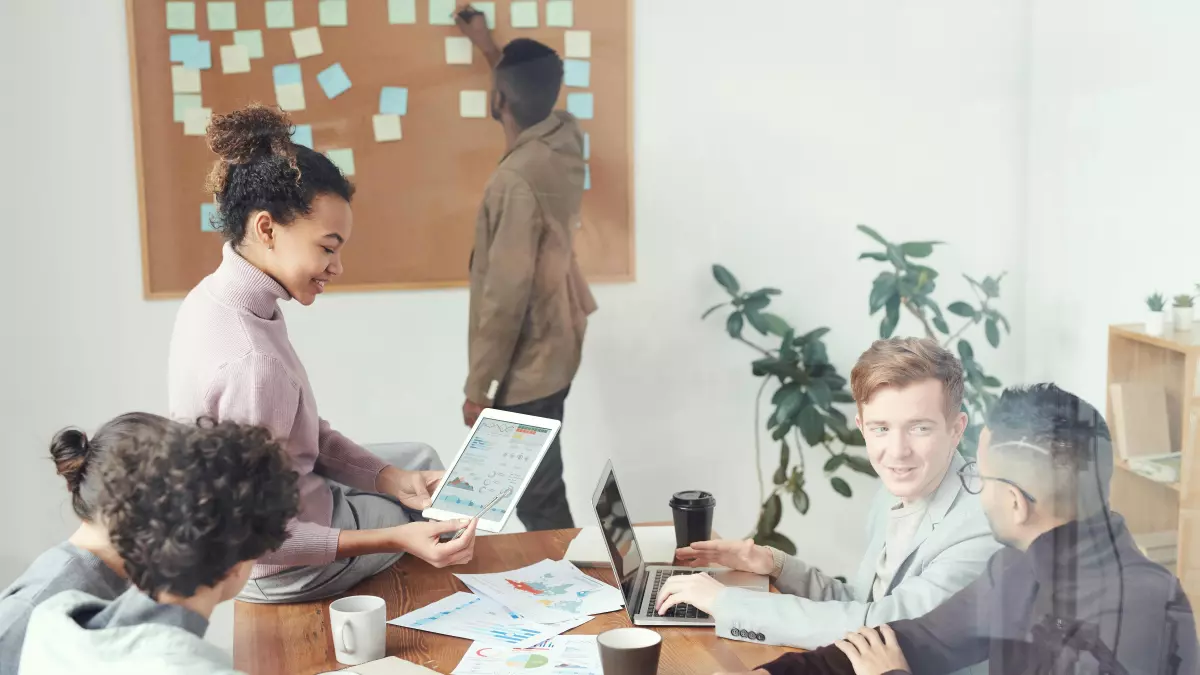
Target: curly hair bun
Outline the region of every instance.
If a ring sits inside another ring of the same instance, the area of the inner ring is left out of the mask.
[[[55,464],[57,473],[66,480],[68,490],[73,494],[77,494],[86,475],[90,449],[87,435],[78,429],[68,428],[57,433],[53,439],[50,448],[50,453]]]
[[[290,155],[292,125],[288,115],[283,111],[258,104],[252,105],[226,114],[214,115],[208,127],[207,139],[210,149],[229,164],[245,164],[256,158],[277,154]]]

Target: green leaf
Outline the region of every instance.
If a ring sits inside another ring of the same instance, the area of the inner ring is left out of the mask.
[[[760,524],[766,527],[759,530],[764,529],[767,532],[774,532],[780,521],[782,516],[782,505],[781,500],[778,494],[773,494],[767,501],[763,509],[761,516]]]
[[[806,515],[808,513],[810,506],[810,499],[805,490],[801,487],[798,487],[792,494],[793,507],[802,515]]]
[[[719,309],[726,306],[729,303],[720,303],[708,309],[702,316],[702,320],[706,319],[713,313]]]
[[[760,315],[765,323],[768,332],[780,337],[785,337],[789,332],[793,330],[785,320],[777,315],[770,313],[764,313]]]
[[[752,298],[764,297],[768,296],[781,295],[782,291],[779,289],[771,287],[765,287],[767,288],[758,289],[745,295],[747,299]]]
[[[990,387],[997,388],[1002,386],[1002,382],[997,378],[993,376],[988,376],[984,378],[984,385]]]
[[[806,344],[818,340],[831,331],[831,329],[827,327],[821,327],[807,333],[795,339],[795,343],[799,345]]]
[[[950,330],[943,317],[939,316],[935,316],[932,320],[932,322],[935,328],[944,334],[949,334]]]
[[[865,447],[865,439],[860,431],[857,427],[853,427],[848,430],[848,434],[845,436],[839,436],[839,438],[845,445],[855,447]]]
[[[743,316],[741,312],[734,312],[728,317],[726,326],[728,334],[732,337],[737,338],[741,336],[743,325]]]
[[[967,340],[959,340],[957,347],[961,360],[965,362],[968,361],[973,360],[974,356],[973,348]]]
[[[804,348],[804,363],[807,368],[812,368],[816,366],[828,364],[828,359],[826,347],[822,342],[816,341],[807,344]]]
[[[811,379],[808,384],[808,392],[813,401],[813,403],[822,408],[828,408],[832,403],[832,392],[826,383],[820,379]]]
[[[824,466],[824,471],[830,473],[835,471],[848,461],[848,456],[843,453],[832,455],[827,461]]]
[[[780,453],[780,457],[778,469],[784,475],[784,479],[776,483],[781,485],[786,479],[786,470],[790,462],[790,448],[785,439],[781,442]]]
[[[736,296],[740,290],[740,285],[737,279],[728,269],[721,265],[715,264],[712,269],[714,277],[719,284],[732,296]]]
[[[1011,334],[1010,326],[1008,321],[1003,315],[998,312],[993,313],[995,319],[1003,324],[1006,334]]]
[[[855,401],[851,392],[840,390],[832,391],[832,398],[835,403],[854,403]]]
[[[767,324],[762,315],[758,311],[748,309],[744,313],[751,326],[755,328],[758,332],[764,336],[768,334],[768,329]]]
[[[932,254],[934,246],[944,242],[936,241],[928,242],[909,242],[901,244],[900,248],[904,255],[914,258],[922,258],[927,257]]]
[[[781,441],[792,430],[793,426],[790,421],[782,421],[778,427],[776,427],[772,433],[772,439],[776,441]]]
[[[888,261],[888,257],[885,253],[871,252],[865,252],[859,255],[859,260],[865,259],[869,259],[884,262]]]
[[[820,443],[824,440],[825,432],[825,422],[824,418],[816,407],[811,405],[803,408],[800,413],[798,422],[803,438],[810,446],[814,446]]]
[[[874,477],[879,477],[870,462],[866,457],[856,456],[848,456],[847,463],[851,469],[858,473]]]
[[[988,298],[998,298],[1000,293],[999,288],[999,279],[994,279],[990,276],[985,278],[981,286],[982,289]]]
[[[889,299],[896,295],[898,282],[895,274],[888,272],[884,272],[879,275],[873,283],[869,298],[869,314],[873,315],[886,304]]]
[[[999,331],[995,320],[990,318],[985,323],[985,331],[988,342],[992,345],[993,348],[999,347],[1000,339]]]
[[[900,295],[893,295],[887,302],[885,317],[881,322],[880,335],[882,339],[887,339],[892,336],[898,324],[900,317],[899,307],[900,305]]]
[[[755,297],[747,297],[741,302],[741,306],[744,310],[759,311],[769,306],[770,300],[768,296],[757,296]]]
[[[786,482],[787,478],[786,468],[781,466],[776,469],[773,476],[773,481],[774,485],[781,485]]]
[[[834,490],[844,497],[848,498],[852,496],[852,490],[846,481],[839,477],[833,477],[830,481]]]
[[[784,420],[791,420],[801,406],[804,401],[803,393],[798,388],[783,398],[779,404],[776,413],[777,419]]]
[[[898,247],[889,244],[887,251],[889,261],[896,267],[899,272],[907,272],[909,268],[909,264]]]
[[[796,555],[797,549],[794,543],[784,535],[773,531],[769,536],[764,537],[761,542],[755,541],[760,545],[773,547],[789,555]]]
[[[801,386],[800,383],[790,382],[776,390],[772,397],[771,402],[772,404],[777,405],[786,397],[790,395],[793,392],[797,392],[801,390]]]
[[[859,224],[857,229],[873,239],[877,242],[885,246],[891,246],[891,244],[873,229],[865,225]]]
[[[947,306],[947,311],[958,316],[969,318],[974,318],[976,313],[974,308],[967,303],[961,301],[957,301]]]

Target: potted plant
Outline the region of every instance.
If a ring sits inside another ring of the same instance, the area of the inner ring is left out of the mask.
[[[1187,294],[1181,294],[1175,296],[1173,300],[1173,322],[1175,331],[1190,331],[1193,320],[1193,310],[1194,296]]]
[[[1149,309],[1149,313],[1146,318],[1145,329],[1146,333],[1153,336],[1163,336],[1165,325],[1165,298],[1161,293],[1157,292],[1146,298],[1146,302]]]

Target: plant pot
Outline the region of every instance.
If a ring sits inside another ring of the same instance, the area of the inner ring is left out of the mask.
[[[1166,313],[1163,311],[1150,311],[1147,316],[1145,324],[1145,331],[1148,335],[1155,336],[1161,336],[1164,334],[1166,319]]]
[[[1193,307],[1173,307],[1173,318],[1174,330],[1178,332],[1190,331],[1193,323]]]

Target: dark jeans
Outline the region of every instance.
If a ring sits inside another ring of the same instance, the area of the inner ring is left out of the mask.
[[[575,528],[567,502],[565,484],[563,478],[563,464],[561,446],[561,430],[541,461],[517,506],[516,514],[528,531]],[[569,392],[569,388],[549,397],[526,403],[498,408],[506,411],[562,421],[565,401]]]

